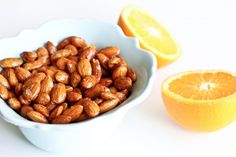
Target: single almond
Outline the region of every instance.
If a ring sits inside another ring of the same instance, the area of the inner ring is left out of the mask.
[[[55,75],[55,80],[60,83],[67,84],[69,83],[69,74],[65,73],[67,72],[62,71],[58,71]]]
[[[35,101],[35,103],[42,104],[43,105],[47,105],[50,101],[50,95],[48,93],[44,93],[40,92],[37,97]]]
[[[33,111],[34,110],[31,106],[27,105],[23,105],[20,109],[20,115],[24,117],[24,118],[28,118],[27,115],[27,114],[29,111]]]
[[[24,82],[29,76],[30,78],[31,73],[27,70],[21,67],[16,67],[15,69],[15,73],[17,78],[20,82]]]
[[[114,108],[118,105],[119,101],[119,99],[115,98],[117,99],[113,99],[102,102],[99,106],[101,114],[102,113],[106,112]]]
[[[23,64],[23,60],[20,58],[6,58],[1,60],[0,61],[0,66],[3,68],[11,68],[19,66]]]
[[[9,95],[8,94],[8,89],[4,86],[1,84],[0,85],[0,97],[5,100],[8,99]]]
[[[36,99],[40,91],[40,82],[33,82],[27,81],[23,86],[23,93],[22,93],[24,98],[29,101],[32,101]]]
[[[21,55],[22,59],[26,62],[31,62],[35,61],[37,57],[37,53],[33,52],[25,52],[21,53]]]
[[[41,123],[48,123],[48,121],[46,117],[42,114],[36,111],[31,111],[27,112],[27,117],[33,121]]]
[[[63,113],[63,115],[67,115],[71,117],[72,118],[71,121],[72,122],[78,119],[81,114],[83,110],[83,106],[81,105],[75,105],[71,106],[71,107],[66,109]]]
[[[94,86],[99,82],[99,78],[97,76],[93,75],[88,75],[90,76],[86,76],[86,77],[82,79],[81,84],[82,87],[86,89],[90,88]]]
[[[41,83],[41,88],[40,92],[45,93],[49,93],[53,87],[53,81],[51,77],[50,76],[46,76],[42,82]]]
[[[7,88],[8,89],[10,89],[10,85],[7,79],[1,74],[0,75],[0,84],[1,84]]]
[[[55,85],[54,86],[51,92],[51,98],[52,102],[57,103],[55,104],[59,104],[65,101],[66,97],[66,88],[64,84],[60,83],[59,83]]]
[[[81,76],[78,74],[80,73],[74,72],[71,74],[70,81],[70,83],[72,87],[77,87],[79,84],[81,80]]]
[[[20,109],[21,108],[21,104],[19,100],[16,98],[10,98],[8,101],[9,106],[13,109],[16,110]]]
[[[90,116],[88,117],[94,117],[98,115],[100,111],[99,107],[95,102],[90,99],[87,99],[83,101],[83,105],[86,113]]]
[[[54,124],[67,124],[71,122],[72,121],[72,117],[67,115],[59,115],[59,116],[53,119],[52,122]]]
[[[92,68],[90,63],[88,59],[83,59],[83,58],[78,62],[77,67],[78,71],[81,77],[83,77],[88,76],[92,74]]]
[[[45,106],[41,104],[34,104],[33,107],[35,110],[36,111],[37,111],[42,114],[46,117],[49,117],[49,111],[46,106]]]
[[[102,49],[98,52],[101,53],[105,55],[109,58],[110,58],[119,54],[120,53],[120,49],[116,47],[106,47]]]
[[[115,78],[114,84],[117,89],[122,90],[126,89],[129,90],[132,88],[132,82],[131,78],[127,77],[121,77],[116,79]]]

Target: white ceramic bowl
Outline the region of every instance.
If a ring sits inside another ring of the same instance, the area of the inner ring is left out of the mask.
[[[109,136],[122,119],[125,114],[129,109],[142,102],[150,93],[155,76],[157,64],[154,56],[150,53],[140,49],[137,39],[125,37],[120,28],[116,25],[104,22],[93,20],[55,20],[57,21],[48,22],[38,29],[34,30],[24,30],[17,36],[13,38],[9,38],[0,40],[0,59],[8,57],[16,57],[23,51],[30,50],[34,50],[38,47],[42,46],[45,42],[49,40],[56,44],[65,37],[72,36],[79,36],[85,39],[89,43],[93,43],[99,48],[107,46],[118,46],[121,50],[121,54],[127,61],[130,67],[131,67],[137,72],[137,80],[130,96],[126,101],[111,111],[104,114],[93,119],[78,123],[63,125],[43,124],[30,121],[23,118],[15,112],[1,99],[0,112],[1,117],[10,123],[16,125],[27,139],[36,146],[42,149],[53,152],[65,152],[77,150],[79,152],[84,151],[88,151],[93,145]]]

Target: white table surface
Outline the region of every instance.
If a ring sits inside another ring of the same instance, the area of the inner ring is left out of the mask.
[[[121,9],[127,4],[134,4],[152,12],[155,17],[172,33],[179,42],[182,48],[182,56],[177,62],[157,71],[157,77],[151,94],[144,102],[128,112],[119,128],[114,132],[113,136],[106,141],[90,154],[97,157],[144,156],[177,157],[204,157],[206,156],[231,157],[236,157],[236,122],[219,131],[211,133],[204,133],[192,132],[184,129],[175,124],[169,117],[164,107],[160,93],[160,86],[162,81],[168,76],[181,71],[196,69],[216,68],[236,71],[236,43],[235,39],[236,35],[236,3],[232,0],[200,0],[196,1],[184,0],[136,0],[131,1],[119,0],[115,1],[109,0],[91,1],[93,0],[69,0],[65,1],[53,0],[37,0],[39,1],[24,0],[18,1],[10,0],[0,2],[0,38],[4,38],[14,36],[23,29],[32,28],[36,28],[49,20],[61,18],[91,18],[109,21],[116,24]],[[29,156],[40,157],[84,156],[81,154],[69,154],[71,155],[49,153],[38,149],[29,143],[23,136],[16,127],[7,123],[0,119],[0,157],[25,157]]]

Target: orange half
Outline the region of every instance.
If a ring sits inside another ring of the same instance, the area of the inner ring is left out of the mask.
[[[158,67],[162,67],[176,60],[180,55],[179,49],[177,45],[171,36],[163,26],[159,23],[157,21],[155,18],[145,11],[133,6],[126,6],[122,11],[118,23],[126,35],[129,36],[138,38],[141,47],[151,52],[157,57],[158,63]]]
[[[194,71],[177,74],[169,78],[163,82],[162,87],[162,97],[167,110],[171,117],[179,124],[184,127],[192,130],[203,131],[213,131],[224,127],[236,119],[236,74],[229,72],[217,70],[206,70],[204,71]]]

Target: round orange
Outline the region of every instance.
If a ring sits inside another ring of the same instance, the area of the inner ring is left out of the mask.
[[[166,29],[159,23],[157,21],[154,17],[145,11],[133,6],[127,6],[122,10],[118,23],[122,29],[123,31],[127,36],[136,37],[139,41],[142,48],[151,52],[155,55],[158,61],[158,67],[162,67],[176,60],[180,56],[180,52],[178,47],[176,43]]]
[[[203,70],[201,71],[194,71],[186,72],[174,75],[169,78],[163,82],[162,87],[162,97],[167,110],[171,117],[179,124],[184,127],[192,130],[201,131],[213,131],[224,127],[236,119],[236,74],[229,72],[218,70]]]

